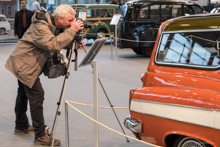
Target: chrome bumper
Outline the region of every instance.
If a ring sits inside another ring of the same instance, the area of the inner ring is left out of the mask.
[[[138,122],[137,122],[134,120],[132,120],[130,115],[126,117],[124,121],[124,123],[125,127],[132,131],[136,133],[142,133],[142,123]]]

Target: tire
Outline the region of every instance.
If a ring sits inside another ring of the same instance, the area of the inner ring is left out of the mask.
[[[139,48],[132,48],[133,51],[137,54],[143,54],[141,49]]]
[[[101,38],[102,38],[106,37],[105,32],[106,34],[106,31],[102,29],[100,30],[99,30],[97,34],[96,39]]]
[[[0,35],[6,34],[5,33],[5,29],[4,28],[0,28]]]
[[[144,55],[144,56],[148,57],[151,57],[152,52],[153,48],[154,47],[152,47],[148,46],[150,47],[145,47],[141,48],[142,52]]]
[[[190,137],[182,136],[178,138],[175,142],[173,147],[210,147],[212,146],[207,143],[197,139]]]

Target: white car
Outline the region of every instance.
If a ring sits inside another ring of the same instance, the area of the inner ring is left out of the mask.
[[[0,15],[0,35],[2,35],[9,32],[10,31],[11,31],[10,23],[8,21],[5,15],[1,14]]]

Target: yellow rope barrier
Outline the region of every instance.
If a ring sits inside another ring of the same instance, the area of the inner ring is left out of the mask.
[[[97,106],[100,108],[114,109],[128,109],[128,107],[111,107],[101,106]],[[93,107],[94,106],[90,104],[76,103],[78,102],[68,101],[70,103],[80,105]]]
[[[145,144],[150,145],[154,147],[161,147],[159,146],[145,142],[129,136],[123,134],[117,131],[116,131],[113,129],[95,120],[79,110],[70,104],[69,101],[66,101],[66,103],[76,111],[83,115],[84,116],[95,122],[100,125],[106,128],[107,129],[108,129],[120,135],[128,138],[139,142]]]
[[[190,38],[191,37],[198,38],[198,39],[210,42],[217,43],[218,41],[206,39],[204,38],[192,35],[186,36],[184,37],[186,38],[190,36]],[[156,42],[154,41],[140,41],[132,40],[121,38],[116,38],[118,39],[131,42],[148,42],[146,43],[152,42]],[[114,39],[115,37],[112,36],[112,32],[110,33],[104,33],[105,35],[109,35],[110,37]],[[92,35],[97,35],[97,33],[86,33]]]

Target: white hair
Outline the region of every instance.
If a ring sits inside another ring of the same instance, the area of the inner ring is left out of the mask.
[[[55,19],[58,18],[59,15],[61,18],[67,18],[65,17],[69,14],[75,15],[77,13],[75,11],[71,6],[66,4],[61,4],[63,5],[59,5],[56,9],[53,14],[52,14]]]

